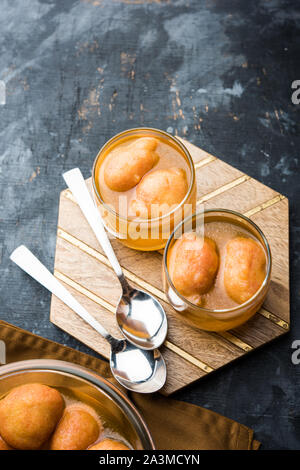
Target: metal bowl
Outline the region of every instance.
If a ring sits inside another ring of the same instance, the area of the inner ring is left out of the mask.
[[[28,383],[42,383],[54,387],[71,389],[77,393],[83,394],[90,399],[99,402],[105,411],[107,419],[118,432],[130,445],[133,449],[140,450],[150,450],[154,449],[154,444],[150,433],[143,419],[135,407],[127,397],[118,388],[96,373],[78,365],[58,360],[43,359],[37,360],[29,360],[11,363],[0,367],[0,398],[9,392],[14,387]]]

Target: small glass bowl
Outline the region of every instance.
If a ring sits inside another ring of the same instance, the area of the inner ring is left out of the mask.
[[[176,138],[164,131],[152,128],[134,128],[122,132],[111,138],[100,150],[94,162],[92,172],[92,183],[94,200],[101,213],[103,221],[109,233],[116,237],[125,245],[136,250],[147,251],[158,250],[164,248],[169,237],[175,226],[186,217],[194,212],[196,204],[196,193],[195,170],[193,161],[187,148]],[[110,150],[132,137],[150,137],[148,136],[161,138],[167,143],[175,148],[180,153],[187,163],[190,171],[190,183],[186,196],[176,208],[168,213],[156,218],[146,219],[129,216],[125,217],[117,213],[111,205],[103,200],[97,179],[98,172],[100,167],[104,161]]]
[[[177,226],[167,242],[164,252],[163,263],[163,280],[165,293],[170,303],[176,311],[180,314],[181,318],[190,324],[200,329],[210,331],[225,331],[236,327],[242,324],[251,318],[259,309],[263,303],[266,296],[270,282],[272,261],[270,248],[267,240],[263,233],[255,223],[243,215],[234,211],[223,209],[206,210],[200,214],[196,214],[186,219]],[[199,217],[205,223],[215,221],[222,221],[237,225],[247,231],[259,241],[264,248],[267,260],[266,276],[261,286],[258,290],[247,302],[231,308],[221,309],[210,309],[195,305],[181,295],[174,286],[171,280],[168,270],[168,257],[171,249],[174,244],[176,239],[185,232],[189,232],[199,225]]]
[[[138,450],[154,450],[154,444],[150,433],[143,419],[137,410],[127,397],[115,386],[99,375],[92,371],[78,365],[63,361],[46,359],[37,359],[14,362],[0,367],[0,400],[13,388],[24,384],[33,383],[41,383],[53,387],[69,389],[86,396],[90,399],[99,402],[105,411],[105,421],[108,421],[119,434],[124,437],[133,449]]]

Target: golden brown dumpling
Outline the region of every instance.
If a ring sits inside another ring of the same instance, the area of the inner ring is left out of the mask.
[[[50,446],[50,450],[84,450],[91,445],[98,439],[101,425],[93,415],[93,411],[89,412],[89,406],[71,405],[66,408],[62,417],[51,439]]]
[[[183,200],[188,190],[188,185],[186,173],[183,169],[175,167],[174,168],[153,171],[144,176],[136,189],[136,198],[131,201],[129,208],[130,215],[136,215],[140,217],[147,218],[151,215],[151,218],[161,215],[168,212],[173,208],[172,206],[177,205]]]
[[[11,446],[17,449],[28,450],[39,449],[42,445],[50,436],[62,415],[64,406],[64,401],[60,393],[54,389],[42,384],[26,384],[12,389],[4,399],[0,401],[0,432],[3,439]]]
[[[240,304],[245,302],[251,298],[257,291],[259,289],[265,278],[266,272],[266,257],[263,249],[260,244],[251,238],[241,237],[236,237],[228,242],[226,246],[226,253],[224,273],[224,285],[229,296],[236,302]]]
[[[89,450],[130,450],[128,447],[121,442],[106,438],[108,439],[105,439],[93,446],[88,449]]]
[[[207,293],[212,286],[216,276],[219,264],[219,257],[216,246],[214,241],[206,237],[204,239],[193,232],[185,234],[175,242],[170,255],[168,265],[169,273],[174,286],[185,298],[196,304],[201,304],[201,295]]]
[[[13,448],[6,443],[0,435],[0,451],[3,450],[13,450]]]
[[[120,192],[129,190],[138,184],[142,178],[158,161],[159,157],[155,151],[158,141],[154,138],[148,137],[138,139],[131,144],[124,148],[116,149],[111,155],[107,157],[107,161],[105,165],[104,174],[104,180],[108,187],[112,190]]]

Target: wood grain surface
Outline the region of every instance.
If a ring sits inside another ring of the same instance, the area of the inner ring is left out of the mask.
[[[183,141],[190,151],[195,163],[197,179],[197,204],[204,204],[206,208],[225,208],[237,210],[251,218],[264,232],[270,243],[273,259],[273,267],[270,289],[262,309],[247,323],[231,331],[222,333],[210,333],[198,330],[183,323],[177,314],[168,303],[162,290],[161,273],[162,255],[157,252],[138,252],[125,247],[115,239],[111,241],[127,277],[133,284],[154,294],[162,303],[167,313],[169,324],[168,337],[162,349],[168,368],[167,382],[162,392],[168,395],[212,372],[283,334],[289,330],[289,287],[288,200],[280,194],[190,143]],[[120,334],[113,314],[120,295],[120,288],[105,256],[69,190],[61,192],[58,225],[55,264],[55,274],[87,309],[96,318],[113,334],[120,338]],[[104,356],[109,357],[109,346],[102,338],[60,301],[52,295],[50,318],[53,323]]]

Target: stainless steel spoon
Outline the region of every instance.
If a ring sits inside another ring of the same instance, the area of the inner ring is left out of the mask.
[[[101,246],[118,278],[122,288],[122,293],[116,311],[116,316],[117,322],[124,336],[132,343],[140,348],[149,350],[157,348],[164,342],[167,334],[167,318],[164,310],[160,303],[151,295],[130,285],[125,278],[124,274],[114,252],[103,224],[101,216],[92,199],[82,175],[77,167],[63,174],[63,176],[66,182],[92,229]]]
[[[164,359],[158,350],[142,350],[133,345],[125,339],[121,340],[112,337],[98,321],[91,315],[86,310],[70,293],[25,246],[21,245],[11,254],[10,259],[14,262],[27,273],[51,292],[69,307],[94,329],[108,341],[111,347],[110,362],[111,371],[118,382],[129,390],[141,393],[151,393],[157,391],[164,385],[166,378],[166,367]]]

